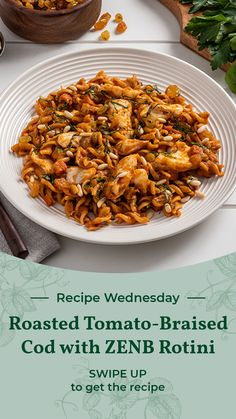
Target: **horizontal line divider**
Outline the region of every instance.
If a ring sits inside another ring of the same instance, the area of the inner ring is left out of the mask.
[[[32,300],[47,300],[50,298],[48,297],[31,297]]]

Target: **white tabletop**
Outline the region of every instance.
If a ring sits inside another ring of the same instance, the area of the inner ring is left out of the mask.
[[[236,250],[235,236],[236,232],[236,191],[227,202],[209,218],[197,227],[171,238],[146,244],[130,246],[104,246],[85,243],[58,236],[62,248],[47,259],[44,264],[83,271],[106,272],[126,272],[163,270],[192,264],[218,257]],[[47,58],[66,52],[91,48],[105,48],[109,46],[137,47],[166,53],[182,59],[196,66],[212,77],[225,88],[224,72],[220,70],[212,72],[208,62],[179,43],[179,28],[177,20],[169,11],[156,0],[103,0],[103,10],[108,11],[113,15],[118,12],[122,13],[128,26],[128,31],[119,36],[114,34],[114,24],[110,23],[111,39],[107,44],[98,41],[98,33],[88,32],[79,40],[60,45],[37,45],[18,37],[9,31],[0,20],[0,30],[4,35],[7,43],[5,52],[0,61],[0,91],[7,87],[16,77],[31,66]]]

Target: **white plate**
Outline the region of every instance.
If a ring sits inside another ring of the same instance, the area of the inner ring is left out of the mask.
[[[196,68],[180,60],[164,54],[135,49],[119,48],[106,48],[72,53],[55,57],[32,68],[17,79],[3,94],[0,99],[0,139],[1,143],[0,154],[0,188],[5,195],[13,204],[17,208],[28,217],[37,223],[57,233],[74,239],[103,244],[127,244],[151,241],[171,236],[188,229],[199,223],[215,211],[231,194],[236,183],[236,172],[235,168],[236,154],[235,134],[236,130],[235,105],[222,88],[208,76]],[[201,189],[206,195],[205,200],[194,199],[184,205],[183,214],[180,218],[167,218],[157,214],[148,225],[121,226],[112,225],[93,232],[89,232],[73,220],[66,219],[63,209],[52,207],[48,208],[40,199],[30,199],[25,183],[19,181],[22,164],[22,160],[8,152],[12,145],[16,143],[20,132],[33,114],[33,105],[38,96],[45,95],[62,85],[68,85],[82,77],[90,78],[102,69],[114,76],[125,77],[135,73],[145,83],[156,83],[162,90],[169,84],[177,84],[188,101],[192,103],[200,111],[206,110],[210,112],[210,127],[214,133],[222,142],[222,149],[220,153],[220,162],[225,165],[225,177],[205,180]]]

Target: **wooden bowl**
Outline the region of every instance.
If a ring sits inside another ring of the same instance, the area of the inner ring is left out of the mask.
[[[60,43],[77,38],[92,27],[96,21],[100,13],[101,9],[102,0],[84,0],[84,3],[78,5],[70,9],[47,11],[42,11],[34,9],[29,9],[23,6],[19,6],[14,0],[0,0],[0,16],[7,27],[16,34],[31,41],[39,43]]]

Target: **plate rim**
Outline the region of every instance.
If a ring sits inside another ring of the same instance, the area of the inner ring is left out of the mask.
[[[162,57],[166,57],[169,59],[184,65],[204,76],[209,81],[215,85],[233,106],[236,112],[236,104],[222,86],[209,75],[197,67],[179,58],[173,56],[169,54],[160,52],[153,49],[136,48],[136,47],[105,46],[99,49],[93,48],[87,48],[77,52],[76,50],[55,55],[42,61],[27,69],[8,85],[3,91],[0,96],[0,110],[2,106],[1,103],[5,97],[21,80],[23,81],[27,75],[38,69],[43,66],[47,66],[54,61],[62,59],[64,61],[73,56],[86,54],[99,54],[105,52],[109,53],[125,52],[127,55],[127,52],[145,54],[149,54]],[[63,232],[63,233],[56,227],[49,225],[49,222],[44,222],[43,216],[40,221],[31,214],[30,220],[34,222],[38,225],[61,236],[80,241],[94,244],[107,245],[127,245],[145,243],[166,239],[173,236],[178,235],[198,225],[204,221],[218,209],[222,207],[227,200],[232,194],[236,188],[236,183],[232,184],[224,198],[224,200],[220,202],[207,212],[208,213],[201,218],[193,222],[192,224],[185,227],[181,227],[178,231],[171,231],[164,235],[146,238],[136,238],[129,240],[114,240],[114,236],[102,239],[97,239],[91,235],[91,238],[77,237],[69,233]],[[10,203],[25,216],[29,219],[29,213],[16,202],[0,184],[0,190]]]

